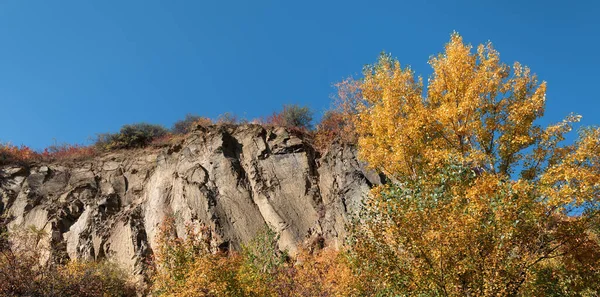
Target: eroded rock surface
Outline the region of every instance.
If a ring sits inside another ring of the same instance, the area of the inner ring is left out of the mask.
[[[325,244],[340,247],[346,232],[345,225],[358,210],[372,185],[381,183],[381,177],[367,170],[357,159],[355,150],[350,147],[337,146],[321,156],[300,136],[282,128],[266,129],[257,125],[201,128],[186,137],[182,142],[168,147],[109,153],[87,161],[58,164],[40,164],[29,167],[4,166],[0,168],[0,213],[10,217],[9,230],[33,225],[46,231],[48,241],[57,253],[71,258],[88,259],[110,258],[120,263],[134,274],[141,274],[145,268],[145,260],[155,246],[160,224],[166,215],[174,215],[178,233],[184,235],[186,222],[204,223],[214,230],[214,244],[219,247],[237,249],[267,226],[280,235],[279,246],[293,254],[301,243],[316,237],[324,238]]]

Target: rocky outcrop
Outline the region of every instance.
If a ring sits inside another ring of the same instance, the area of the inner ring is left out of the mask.
[[[174,215],[178,233],[185,234],[186,222],[202,223],[211,227],[215,236],[212,244],[224,249],[237,249],[267,226],[279,234],[279,246],[293,254],[301,243],[312,238],[324,238],[325,244],[339,247],[346,233],[345,225],[358,211],[371,186],[381,182],[380,176],[367,170],[357,159],[355,151],[352,147],[336,146],[320,157],[303,136],[283,128],[266,129],[258,125],[200,128],[178,143],[167,147],[109,153],[90,160],[78,162],[34,165],[29,167],[7,166],[0,168],[0,213],[9,217],[9,230],[30,226],[46,231],[48,242],[57,253],[73,258],[88,259],[110,258],[124,265],[131,273],[138,274],[144,271],[145,260],[155,246],[160,224],[166,215]]]

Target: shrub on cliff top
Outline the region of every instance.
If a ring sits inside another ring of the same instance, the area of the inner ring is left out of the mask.
[[[317,126],[315,137],[315,145],[318,150],[323,151],[327,149],[332,143],[337,142],[344,144],[357,144],[358,137],[356,130],[355,121],[357,117],[359,106],[364,103],[361,88],[360,90],[361,82],[350,77],[333,85],[338,91],[332,98],[332,108],[324,114],[320,122]]]
[[[219,125],[235,125],[239,123],[240,122],[238,118],[235,114],[228,112],[226,112],[218,116],[217,120],[216,118],[216,123]]]
[[[79,160],[94,157],[97,153],[96,147],[91,146],[86,146],[75,144],[74,145],[68,144],[56,144],[44,149],[44,150],[41,154],[43,160],[52,161]]]
[[[195,126],[202,125],[211,125],[211,120],[207,118],[192,114],[187,114],[184,119],[178,121],[174,123],[173,127],[171,129],[171,133],[176,134],[186,134],[190,132]]]
[[[16,163],[26,163],[34,160],[39,158],[39,154],[38,154],[33,150],[27,146],[21,145],[20,147],[7,143],[4,144],[0,143],[0,165]]]
[[[155,139],[164,136],[168,133],[167,129],[159,125],[156,125],[144,123],[136,123],[138,124],[124,125],[118,133],[106,133],[98,135],[95,145],[99,148],[103,150],[125,149],[145,147]]]
[[[330,147],[335,141],[346,144],[356,144],[356,135],[350,131],[348,131],[352,124],[342,113],[334,110],[330,111],[327,111],[322,118],[321,122],[317,126],[314,138],[314,145],[319,151],[323,151]]]
[[[291,105],[284,105],[282,111],[278,113],[274,113],[266,119],[266,123],[271,125],[288,127],[291,128],[298,128],[302,129],[311,130],[312,128],[313,112],[309,107],[305,106],[300,106],[296,104]]]

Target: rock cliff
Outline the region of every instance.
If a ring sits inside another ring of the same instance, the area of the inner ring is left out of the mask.
[[[159,227],[165,215],[175,216],[178,233],[184,234],[186,222],[198,222],[211,226],[215,236],[213,244],[224,249],[237,249],[267,226],[279,234],[279,246],[293,254],[302,242],[316,238],[323,238],[326,245],[337,247],[341,244],[345,235],[345,225],[358,210],[372,185],[381,183],[380,176],[366,169],[357,159],[354,148],[346,146],[335,146],[321,157],[302,135],[283,128],[267,128],[257,125],[242,125],[200,128],[178,143],[163,147],[107,153],[87,161],[0,167],[0,213],[9,217],[9,230],[30,226],[45,230],[47,242],[58,252],[71,258],[86,259],[114,259],[135,274],[143,273],[145,260],[155,245]]]

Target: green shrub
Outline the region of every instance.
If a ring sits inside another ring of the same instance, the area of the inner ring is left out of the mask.
[[[109,133],[99,134],[96,141],[96,146],[101,149],[105,150],[124,149],[144,147],[151,143],[155,139],[167,135],[168,132],[163,126],[144,123],[136,123],[138,124],[124,125],[118,133]]]
[[[186,134],[191,131],[194,126],[199,124],[200,123],[210,123],[210,120],[206,118],[197,115],[191,114],[187,114],[184,119],[178,121],[174,123],[173,127],[171,129],[171,133],[176,134]]]

